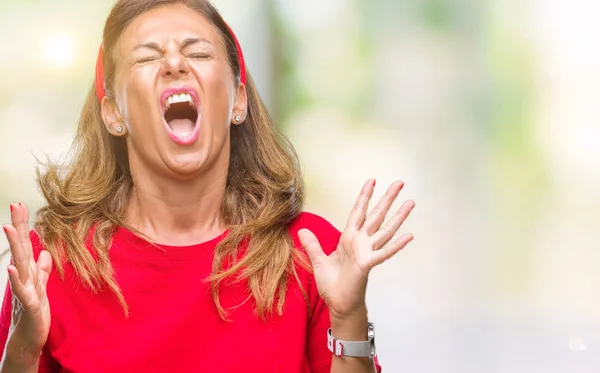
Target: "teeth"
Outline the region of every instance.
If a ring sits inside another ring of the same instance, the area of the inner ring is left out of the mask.
[[[173,104],[176,103],[184,102],[188,102],[190,105],[194,106],[194,103],[192,98],[190,94],[183,93],[181,94],[175,94],[167,98],[166,106],[167,108]]]

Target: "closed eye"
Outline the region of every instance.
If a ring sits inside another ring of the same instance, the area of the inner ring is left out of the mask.
[[[158,57],[154,56],[146,56],[148,57],[144,57],[137,59],[136,58],[136,63],[143,63],[150,62],[154,61],[158,59]]]
[[[188,55],[189,58],[199,59],[203,59],[210,58],[211,56],[210,54],[204,53],[193,53]]]

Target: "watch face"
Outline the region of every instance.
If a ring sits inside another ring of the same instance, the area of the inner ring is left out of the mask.
[[[373,323],[369,323],[368,328],[368,336],[370,343],[370,353],[372,359],[376,356],[375,337],[374,325]]]
[[[374,338],[375,334],[374,329],[374,325],[371,323],[369,323],[368,326],[368,335],[369,339],[370,339]]]

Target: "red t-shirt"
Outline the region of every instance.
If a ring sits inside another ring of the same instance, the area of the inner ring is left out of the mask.
[[[244,283],[220,288],[221,305],[230,310],[228,322],[221,319],[214,304],[209,283],[204,280],[211,272],[214,247],[226,234],[204,243],[184,247],[154,246],[125,229],[119,228],[114,235],[110,256],[117,280],[129,307],[129,317],[125,318],[122,308],[109,290],[94,294],[82,285],[69,264],[65,265],[64,281],[54,271],[49,278],[47,289],[51,311],[51,325],[48,340],[42,354],[39,372],[98,373],[232,372],[289,373],[330,373],[332,355],[327,346],[326,332],[330,325],[328,310],[318,293],[312,275],[299,267],[299,275],[314,311],[310,317],[306,302],[296,281],[290,279],[283,317],[274,316],[266,322],[256,317]],[[308,228],[316,235],[327,255],[336,248],[341,233],[325,220],[315,215],[302,213],[291,225],[289,230],[296,248],[302,250],[297,234],[299,229]],[[10,287],[7,287],[0,317],[0,346],[5,346],[11,317]],[[36,257],[42,249],[39,237],[32,232],[32,241]]]

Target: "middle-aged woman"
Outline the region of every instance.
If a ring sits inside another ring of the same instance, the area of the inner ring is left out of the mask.
[[[365,373],[379,369],[375,356],[374,329],[368,319],[365,296],[369,271],[402,249],[413,238],[409,233],[391,241],[415,204],[409,200],[384,224],[385,216],[402,188],[402,182],[393,183],[373,210],[366,213],[376,182],[366,182],[342,233],[318,216],[303,212],[304,190],[298,162],[290,144],[275,128],[247,71],[238,41],[213,6],[207,0],[118,0],[106,22],[96,79],[83,108],[71,157],[62,165],[50,164],[39,176],[40,188],[48,203],[38,211],[35,227],[30,232],[28,208],[22,203],[11,204],[12,223],[4,226],[13,257],[0,320],[0,345],[4,347],[1,372],[152,373],[156,372]]]

